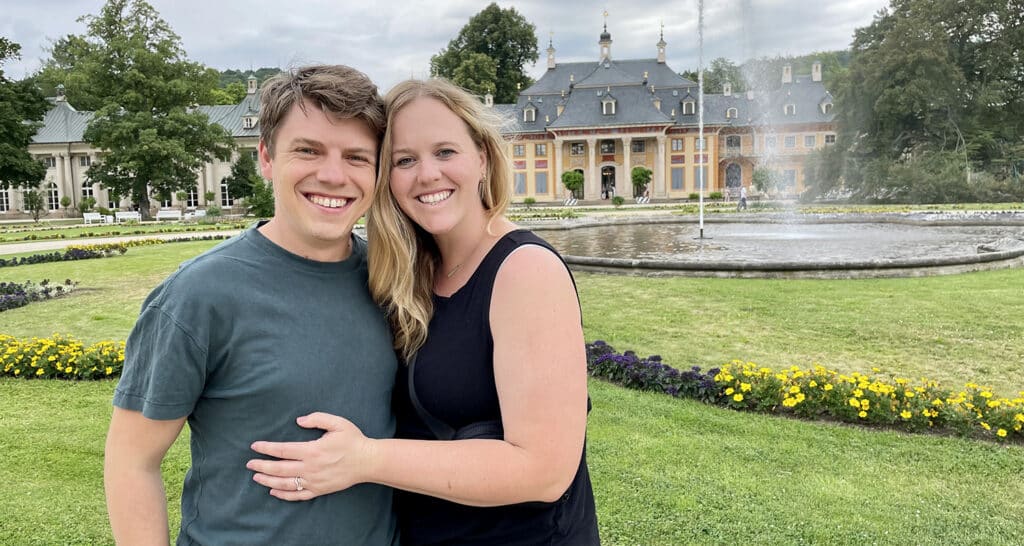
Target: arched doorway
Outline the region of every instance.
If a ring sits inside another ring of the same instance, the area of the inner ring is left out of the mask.
[[[609,165],[601,168],[601,199],[608,199],[614,196],[615,182],[615,167]]]
[[[731,163],[726,166],[725,173],[726,194],[728,199],[738,199],[741,193],[742,181],[742,169],[740,165],[736,163]]]

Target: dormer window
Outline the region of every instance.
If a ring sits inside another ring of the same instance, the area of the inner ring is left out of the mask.
[[[784,114],[787,116],[794,116],[796,113],[796,105],[794,104],[786,104],[784,107]]]
[[[609,96],[602,100],[602,115],[614,115],[616,112],[616,101]]]
[[[682,103],[682,115],[691,115],[695,114],[695,101],[687,100]]]
[[[728,108],[726,112],[726,118],[729,119],[734,119],[738,117],[738,112],[737,108]]]
[[[253,129],[257,124],[258,118],[255,116],[243,116],[243,129]]]
[[[524,108],[523,113],[523,122],[536,122],[536,108],[531,106],[528,107]]]
[[[828,114],[832,111],[833,105],[831,102],[826,102],[821,105],[822,113],[827,115]]]

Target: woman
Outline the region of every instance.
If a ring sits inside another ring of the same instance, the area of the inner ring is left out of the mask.
[[[367,439],[347,419],[318,413],[300,419],[301,426],[328,430],[320,440],[306,444],[254,443],[254,450],[282,461],[251,460],[256,481],[272,489],[274,497],[300,501],[369,481],[397,488],[395,502],[403,544],[598,544],[596,517],[584,451],[587,406],[585,351],[574,281],[558,255],[534,234],[516,228],[503,214],[510,200],[511,170],[503,139],[480,101],[450,83],[435,80],[402,82],[385,97],[389,125],[382,146],[381,169],[368,225],[371,293],[389,313],[397,350],[409,365],[400,369],[395,386],[394,407],[398,423],[397,439]],[[485,428],[483,435],[466,431]]]

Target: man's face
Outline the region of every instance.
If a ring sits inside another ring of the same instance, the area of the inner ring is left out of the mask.
[[[275,217],[260,229],[269,239],[290,252],[318,261],[340,261],[348,256],[350,234],[354,225],[370,206],[375,182],[378,135],[363,121],[356,119],[332,119],[311,102],[305,102],[305,113],[298,105],[294,105],[276,131],[273,155],[262,140],[258,146],[262,176],[272,181],[275,200]]]

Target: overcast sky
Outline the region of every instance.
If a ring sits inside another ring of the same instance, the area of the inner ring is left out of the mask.
[[[149,0],[180,37],[190,59],[218,69],[244,69],[270,66],[285,67],[318,62],[349,64],[367,73],[384,90],[406,77],[427,77],[430,57],[444,47],[486,2],[462,0],[353,1],[349,0]],[[698,67],[697,0],[610,0],[604,3],[575,0],[501,0],[499,6],[514,8],[535,25],[540,54],[537,64],[526,69],[535,79],[544,73],[549,36],[553,41],[558,62],[597,60],[598,42],[606,8],[613,58],[655,58],[660,24],[664,24],[668,63],[676,72]],[[721,56],[739,62],[751,57],[806,54],[816,51],[848,48],[855,29],[868,25],[888,0],[707,0],[705,10],[704,63]],[[38,69],[49,41],[70,33],[83,34],[86,26],[75,21],[81,15],[98,13],[103,0],[0,0],[0,34],[22,45],[22,60],[7,62],[3,68],[8,77],[19,79]]]

